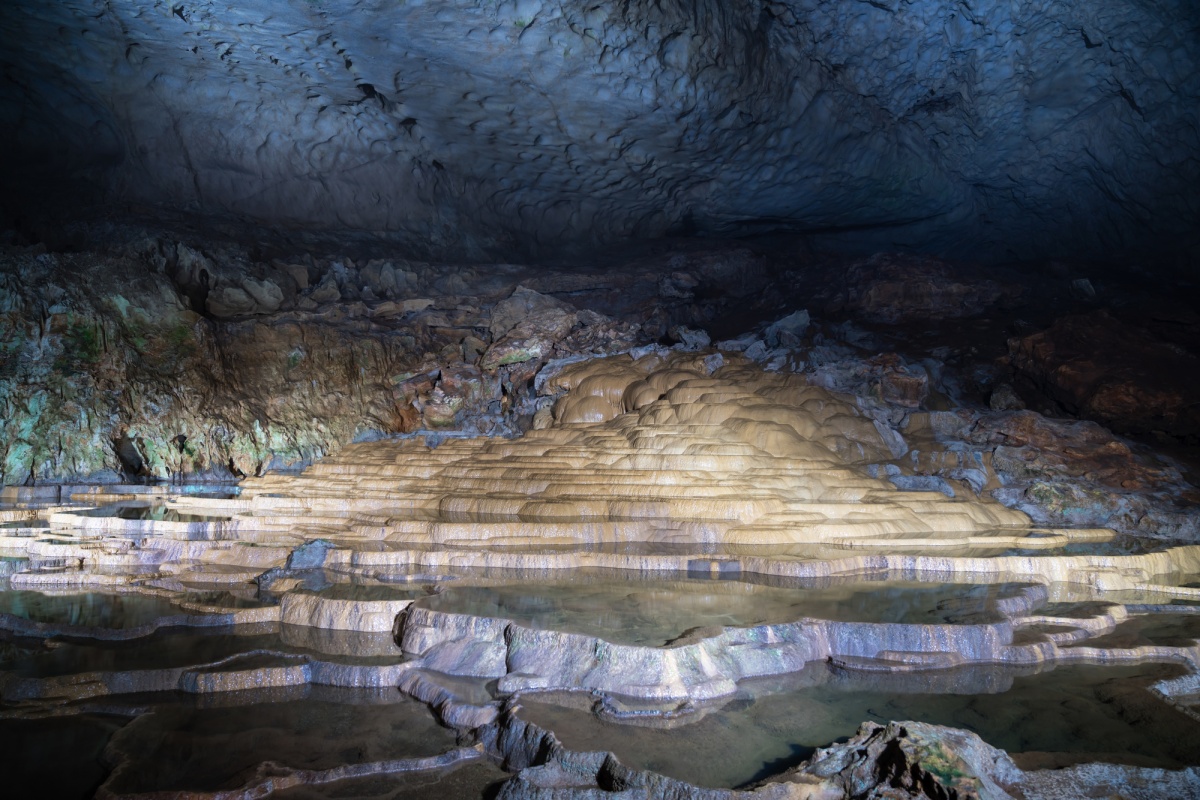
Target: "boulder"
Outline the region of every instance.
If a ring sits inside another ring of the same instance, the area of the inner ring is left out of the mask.
[[[486,351],[481,360],[482,369],[493,370],[505,365],[540,359],[547,357],[555,344],[569,334],[577,320],[576,313],[555,308],[546,310],[537,316],[525,319]]]
[[[1097,421],[1120,433],[1159,432],[1189,440],[1200,438],[1200,359],[1175,344],[1164,342],[1145,330],[1118,319],[1105,310],[1060,318],[1047,330],[1009,341],[1011,361],[1022,387],[1045,396],[1070,414]]]
[[[889,798],[978,800],[982,798],[1012,798],[1003,787],[1019,780],[1022,774],[1005,752],[989,746],[973,733],[946,727],[916,722],[891,722],[885,726],[865,721],[854,737],[847,742],[820,749],[804,766],[779,778],[780,783],[791,782],[804,775],[820,778],[841,791],[828,796],[851,797],[878,800]]]
[[[247,277],[241,282],[241,287],[254,301],[257,307],[255,313],[271,313],[278,310],[283,301],[283,291],[275,282],[268,280],[256,280]]]
[[[575,313],[575,308],[569,304],[523,286],[518,286],[508,298],[497,303],[493,310],[489,329],[493,340],[497,340],[511,331],[519,324],[531,318],[550,311],[560,311],[566,313]]]
[[[578,312],[568,304],[524,287],[518,287],[510,297],[496,305],[489,328],[494,340],[493,345],[482,355],[481,368],[493,371],[501,366],[547,357],[554,345],[568,335],[579,320]]]
[[[255,301],[243,288],[226,286],[213,291],[208,294],[206,301],[207,310],[212,316],[220,318],[228,318],[246,315],[254,312],[258,306]]]
[[[274,266],[281,272],[289,276],[294,283],[297,289],[302,290],[309,288],[309,279],[307,267],[301,264],[282,262],[275,262]]]
[[[880,396],[885,402],[913,409],[920,408],[929,393],[929,380],[927,375],[917,367],[906,367],[901,365],[885,370],[880,378]]]
[[[378,260],[371,260],[360,270],[360,277],[365,288],[370,290],[372,294],[380,298],[391,297],[396,294],[398,287],[396,271],[392,264],[386,261]]]
[[[1026,404],[1009,384],[1000,384],[991,392],[988,402],[990,408],[997,411],[1016,410],[1022,410],[1026,408]]]
[[[767,327],[764,334],[767,343],[771,346],[797,347],[800,343],[800,338],[810,323],[810,316],[808,310],[798,310],[778,320]]]
[[[974,316],[1006,297],[1013,297],[1020,293],[1019,287],[1006,286],[989,279],[970,279],[940,260],[924,257],[878,254],[851,267],[847,272],[846,305],[874,321],[892,324]]]
[[[683,325],[672,327],[668,334],[677,343],[679,348],[686,351],[700,350],[708,347],[712,341],[706,331],[690,328]]]
[[[332,273],[327,273],[318,286],[313,289],[308,298],[318,304],[335,302],[341,299],[342,294]]]

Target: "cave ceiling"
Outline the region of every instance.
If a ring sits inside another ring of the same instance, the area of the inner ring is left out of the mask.
[[[663,235],[740,236],[782,231],[827,235],[832,240],[980,258],[1038,258],[1155,252],[1196,253],[1200,199],[1200,40],[1195,2],[1135,0],[997,2],[796,0],[502,0],[271,0],[156,2],[129,0],[7,0],[0,9],[0,143],[9,213],[37,197],[79,198],[89,186],[109,199],[241,219],[284,228],[385,232],[448,253],[536,251]]]

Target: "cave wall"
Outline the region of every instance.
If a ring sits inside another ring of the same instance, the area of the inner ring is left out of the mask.
[[[1200,39],[1195,0],[1036,0],[1012,3],[884,0],[632,0],[604,4],[589,0],[271,0],[152,2],[129,0],[7,0],[0,9],[0,140],[10,213],[38,194],[78,197],[85,186],[100,186],[111,198],[245,218],[280,226],[387,231],[432,251],[461,254],[545,249],[669,233],[733,235],[781,230],[830,233],[872,247],[910,247],[973,257],[1037,257],[1167,250],[1196,254],[1200,201]]]

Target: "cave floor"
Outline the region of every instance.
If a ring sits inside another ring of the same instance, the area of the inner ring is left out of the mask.
[[[894,460],[884,432],[842,396],[762,369],[735,355],[664,350],[567,364],[553,379],[563,391],[549,416],[519,438],[449,438],[431,433],[348,446],[300,472],[270,473],[229,486],[95,485],[57,492],[6,489],[0,730],[19,763],[14,779],[47,796],[157,797],[180,791],[192,797],[536,796],[537,787],[603,785],[616,776],[647,791],[773,797],[788,787],[841,786],[817,767],[831,752],[897,721],[951,749],[956,771],[941,775],[945,785],[1037,795],[1039,774],[1106,764],[1132,786],[1160,772],[1193,787],[1200,746],[1200,546],[1088,527],[1048,527],[983,495],[918,484],[876,465]],[[1000,747],[1004,768],[982,768],[971,747],[946,742],[951,730],[977,733],[973,748]],[[601,765],[585,755],[612,752]]]

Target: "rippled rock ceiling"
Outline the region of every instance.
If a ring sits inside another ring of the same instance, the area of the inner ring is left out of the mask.
[[[77,199],[81,177],[119,198],[291,226],[384,231],[444,253],[480,254],[674,233],[741,234],[777,230],[853,234],[874,248],[908,246],[954,255],[1004,258],[1196,247],[1195,223],[1200,212],[1200,78],[1194,2],[1140,0],[1003,3],[799,0],[628,0],[620,3],[526,0],[246,0],[238,3],[8,0],[1,10],[0,137],[11,204],[58,187]]]

